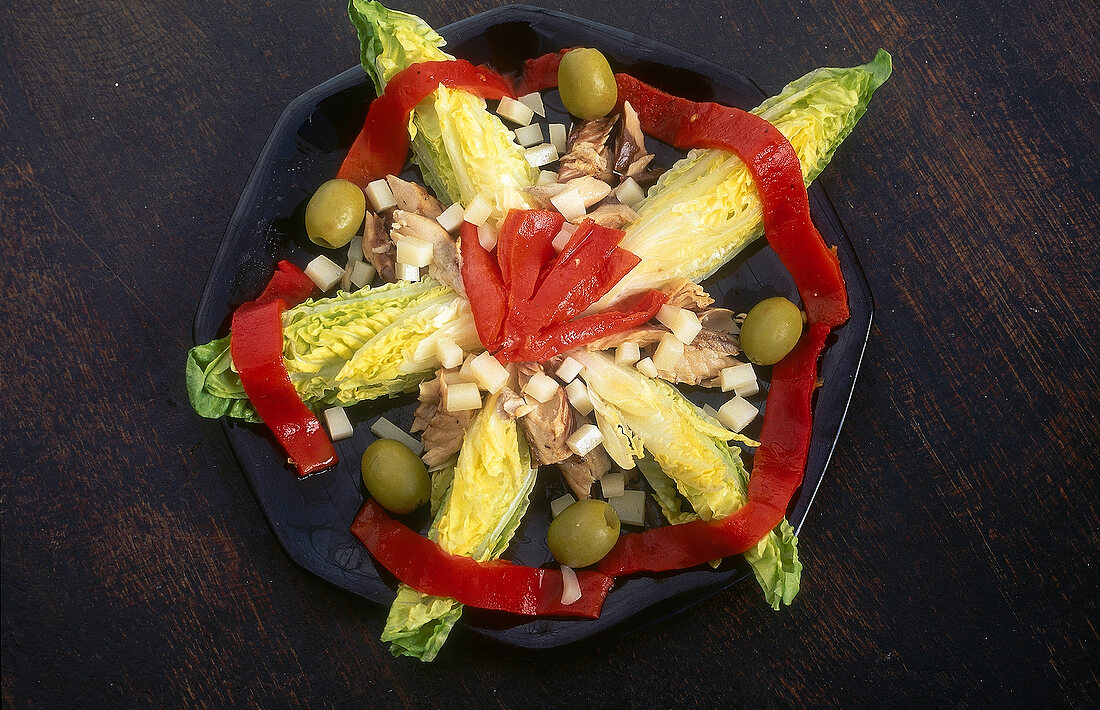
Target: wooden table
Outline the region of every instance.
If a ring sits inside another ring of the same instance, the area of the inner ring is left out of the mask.
[[[182,369],[195,309],[228,218],[273,123],[292,98],[357,62],[358,44],[340,3],[42,3],[15,0],[0,5],[0,225],[3,248],[2,593],[3,703],[4,707],[501,707],[938,706],[1098,706],[1097,574],[1100,425],[1097,343],[1098,276],[1100,15],[1096,2],[923,3],[723,2],[536,2],[663,41],[745,73],[771,93],[810,67],[864,62],[880,45],[893,51],[896,72],[821,178],[861,258],[877,303],[875,322],[847,421],[802,535],[803,588],[793,607],[774,613],[746,583],[643,630],[547,653],[516,652],[458,630],[435,664],[392,658],[378,638],[386,612],[315,578],[289,561],[275,540],[217,424],[189,410]],[[402,7],[440,26],[497,4],[410,0]]]

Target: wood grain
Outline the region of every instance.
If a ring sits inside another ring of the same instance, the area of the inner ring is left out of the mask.
[[[103,0],[62,5],[13,0],[0,6],[0,225],[4,331],[0,476],[2,696],[4,707],[564,707],[863,706],[893,701],[908,706],[1097,706],[1100,702],[1097,596],[1100,407],[1097,346],[1100,129],[1100,7],[1095,3],[768,0],[684,2],[539,3],[657,39],[745,73],[770,92],[812,67],[866,61],[880,45],[894,53],[895,73],[821,179],[859,253],[877,302],[876,320],[847,423],[800,540],[807,573],[796,605],[774,614],[746,584],[638,632],[539,655],[498,647],[459,629],[434,665],[393,658],[378,639],[385,613],[299,570],[280,550],[215,423],[198,418],[188,406],[181,373],[194,313],[221,234],[272,124],[290,99],[357,62],[357,40],[340,4],[201,2],[141,5]],[[401,7],[441,26],[498,3],[412,0]]]

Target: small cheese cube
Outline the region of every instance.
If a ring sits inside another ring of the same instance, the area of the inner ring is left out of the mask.
[[[550,199],[551,204],[570,222],[577,222],[585,216],[586,210],[584,199],[579,190],[575,187],[571,187],[556,195]]]
[[[421,267],[426,267],[431,264],[434,250],[433,243],[414,236],[404,236],[397,242],[396,251],[396,261],[410,266]]]
[[[381,212],[396,207],[396,200],[385,178],[368,183],[365,193],[368,200],[374,212]]]
[[[741,396],[736,396],[731,399],[718,410],[717,418],[721,424],[734,432],[739,432],[755,419],[759,412],[758,409]]]
[[[570,404],[581,416],[586,416],[593,411],[593,407],[587,387],[581,380],[576,379],[566,386],[566,394]]]
[[[395,266],[396,277],[400,280],[412,283],[420,281],[420,269],[419,267],[401,263],[396,263]]]
[[[657,369],[650,357],[646,357],[638,361],[635,365],[636,369],[643,374],[651,378],[657,378],[659,374]]]
[[[510,372],[502,365],[489,352],[484,352],[474,358],[470,366],[470,373],[475,381],[484,389],[490,393],[495,393],[499,391],[509,382]]]
[[[557,160],[560,153],[555,146],[549,143],[540,143],[542,144],[527,148],[524,153],[525,159],[534,167],[541,167]]]
[[[353,429],[345,411],[342,407],[333,407],[324,410],[323,414],[330,438],[334,441],[346,439],[351,437],[353,433]]]
[[[436,347],[436,354],[441,366],[446,369],[450,369],[461,366],[464,354],[462,348],[452,340],[448,339],[444,339],[437,342]]]
[[[504,119],[521,126],[527,126],[532,120],[534,113],[532,108],[516,100],[509,97],[503,97],[500,101],[496,111],[497,115]]]
[[[464,218],[464,210],[461,204],[456,202],[450,206],[436,218],[437,222],[449,233],[453,233],[459,229]]]
[[[720,383],[723,392],[733,391],[741,397],[747,397],[759,393],[759,387],[755,372],[751,363],[743,363],[722,369],[720,373]]]
[[[631,177],[624,179],[614,191],[615,196],[619,201],[632,207],[644,200],[646,196],[645,192],[637,182]]]
[[[563,510],[576,501],[576,499],[570,494],[566,493],[558,498],[554,499],[550,504],[552,516],[556,518]]]
[[[541,125],[535,123],[516,129],[514,132],[516,139],[520,146],[525,147],[529,147],[543,142],[543,135]]]
[[[605,499],[622,496],[625,491],[625,474],[621,471],[612,471],[600,478],[601,490],[602,494]]]
[[[491,251],[496,246],[498,239],[498,231],[489,224],[483,224],[477,227],[478,240],[483,248],[487,251]]]
[[[478,385],[472,381],[448,385],[446,392],[444,406],[445,410],[449,412],[465,411],[479,409],[482,405],[481,395]]]
[[[552,241],[552,245],[556,251],[560,253],[568,243],[579,226],[566,221],[559,232]]]
[[[328,291],[338,283],[343,276],[344,270],[330,259],[321,254],[309,262],[304,272],[322,291]]]
[[[566,606],[576,602],[581,598],[582,592],[576,572],[570,566],[562,565],[560,569],[562,577],[562,593],[560,599],[561,605]]]
[[[558,382],[540,371],[532,376],[522,390],[524,394],[539,403],[543,403],[547,402],[554,397],[559,388]]]
[[[519,97],[519,101],[530,108],[533,112],[541,117],[545,118],[546,114],[543,99],[541,93],[536,91]]]
[[[541,170],[538,176],[536,183],[538,185],[543,185],[552,184],[557,182],[558,173],[556,172],[545,170]]]
[[[616,348],[615,357],[616,364],[625,366],[637,363],[641,356],[638,344],[633,342],[624,342]]]
[[[645,491],[628,490],[621,496],[606,500],[616,511],[621,523],[636,526],[644,526],[645,518]]]
[[[379,438],[391,439],[399,441],[403,443],[407,446],[418,456],[422,454],[424,450],[423,444],[418,440],[401,429],[384,417],[380,417],[374,424],[371,425],[371,431]]]
[[[683,357],[684,349],[684,344],[672,333],[666,333],[662,337],[652,357],[652,361],[658,370],[670,371],[673,370],[677,362]]]
[[[567,149],[567,132],[564,124],[556,123],[548,125],[549,142],[552,144],[559,154],[564,154]]]
[[[370,264],[364,261],[359,261],[354,264],[350,277],[350,281],[358,288],[363,288],[372,282],[376,274],[375,268]]]
[[[459,375],[466,381],[476,381],[473,374],[473,363],[477,356],[478,355],[472,354],[467,355],[463,362],[459,371]]]
[[[577,456],[585,456],[603,441],[603,436],[599,429],[593,424],[584,424],[572,433],[567,440],[567,445]]]
[[[692,311],[672,305],[666,304],[661,306],[656,315],[656,319],[671,330],[678,340],[685,344],[690,344],[702,329],[702,325],[698,316]]]
[[[564,383],[571,383],[583,369],[583,365],[573,358],[568,355],[562,362],[556,372],[557,377]]]
[[[492,207],[489,201],[480,192],[470,203],[465,209],[463,219],[465,221],[478,226],[485,224],[492,212]]]

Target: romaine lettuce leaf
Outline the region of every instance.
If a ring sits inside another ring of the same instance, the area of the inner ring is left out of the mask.
[[[514,419],[498,410],[499,395],[491,395],[468,428],[449,485],[445,476],[439,478],[432,497],[442,502],[427,535],[447,551],[483,561],[497,558],[505,551],[528,508],[530,493],[535,483],[535,473],[525,439]],[[393,655],[408,655],[424,661],[432,661],[461,613],[462,606],[454,600],[422,594],[401,584],[381,638],[390,643]]]
[[[419,166],[425,180],[440,199],[467,205],[479,193],[484,195],[493,207],[493,217],[499,221],[510,208],[525,208],[531,205],[522,189],[534,183],[539,171],[525,159],[523,150],[497,116],[487,111],[485,101],[466,92],[442,87],[418,104],[410,119],[409,129],[414,160]],[[416,62],[454,59],[439,48],[446,42],[419,17],[387,9],[374,1],[350,0],[349,15],[359,34],[362,64],[380,94],[393,74]]]
[[[639,217],[627,227],[621,246],[641,257],[641,263],[627,275],[591,310],[596,310],[630,295],[683,277],[697,283],[714,272],[763,234],[762,207],[747,167],[733,154],[716,149],[693,150],[661,177],[638,208]],[[752,111],[775,125],[791,143],[799,158],[807,186],[816,178],[865,111],[873,93],[891,74],[891,57],[881,49],[872,62],[852,68],[819,68],[795,81]]]

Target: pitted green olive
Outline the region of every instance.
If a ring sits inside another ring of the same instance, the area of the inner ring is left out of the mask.
[[[339,248],[347,245],[363,223],[366,207],[365,194],[361,188],[348,180],[340,179],[333,179],[327,181],[320,186],[308,202],[305,213],[305,227],[309,239],[318,245],[329,248]]]
[[[618,540],[620,529],[620,521],[614,509],[603,500],[587,499],[574,502],[562,511],[551,523],[548,530],[547,540],[550,551],[560,564],[571,567],[585,567],[596,563],[608,554]]]
[[[597,49],[581,48],[567,52],[562,58],[558,72],[558,89],[563,104],[570,114],[585,120],[599,118],[606,115],[614,108],[617,101],[617,89],[614,75],[606,58]]]
[[[425,465],[419,457],[403,443],[390,439],[378,439],[367,447],[361,459],[362,479],[370,494],[381,505],[392,512],[402,514],[410,512],[428,501],[430,497],[430,481]]]
[[[795,304],[783,297],[773,297],[756,304],[748,313],[741,327],[740,336],[741,347],[749,360],[758,365],[772,365],[783,359],[794,347],[800,338],[803,324],[801,311]]]

